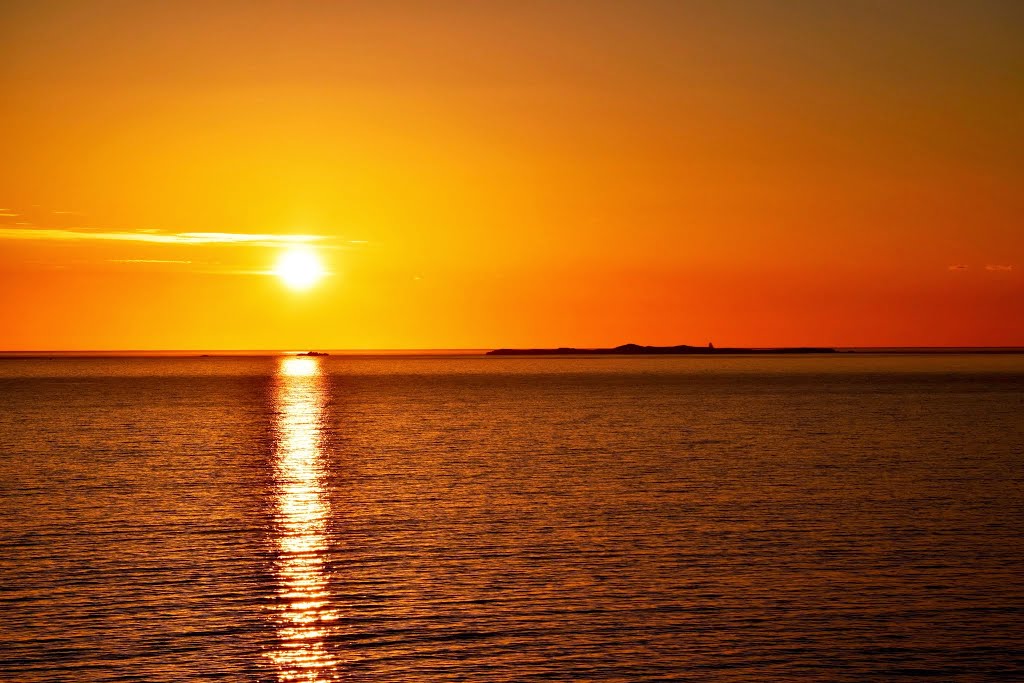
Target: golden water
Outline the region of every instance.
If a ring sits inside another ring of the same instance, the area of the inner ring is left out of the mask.
[[[629,681],[982,680],[1023,678],[1024,550],[1024,356],[849,356],[686,358],[175,358],[0,360],[0,680],[485,681]]]

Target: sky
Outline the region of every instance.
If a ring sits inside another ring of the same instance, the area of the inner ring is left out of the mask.
[[[68,2],[4,0],[0,19],[0,350],[422,349],[659,344],[886,346],[1024,346],[1024,4],[1017,2],[604,1],[428,2]],[[274,272],[283,253],[311,253],[327,272],[310,286],[296,289]]]

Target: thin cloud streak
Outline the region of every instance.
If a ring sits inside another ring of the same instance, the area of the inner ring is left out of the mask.
[[[0,240],[73,241],[86,240],[140,242],[163,244],[196,245],[209,244],[242,244],[273,247],[291,244],[316,242],[326,238],[320,235],[287,235],[248,233],[204,232],[163,233],[155,231],[120,232],[116,231],[96,232],[65,229],[0,228]]]
[[[153,259],[110,259],[107,261],[113,263],[136,264],[191,264],[194,262],[190,260]]]

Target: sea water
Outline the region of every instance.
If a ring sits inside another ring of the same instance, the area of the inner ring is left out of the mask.
[[[0,679],[15,681],[209,680],[300,681],[737,681],[1024,678],[1024,355],[891,355],[837,354],[820,356],[509,358],[481,357],[172,358],[0,359]]]

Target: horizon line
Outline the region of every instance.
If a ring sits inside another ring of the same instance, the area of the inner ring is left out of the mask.
[[[313,350],[326,354],[347,355],[483,355],[489,351],[506,348],[521,350],[539,350],[558,347],[492,347],[436,348],[380,348],[310,349],[108,349],[8,349],[0,350],[0,357],[28,357],[54,355],[72,357],[76,355],[98,357],[162,356],[166,357],[225,356],[280,356],[300,354]],[[794,348],[828,348],[840,351],[886,352],[1024,352],[1024,345],[960,345],[954,346],[898,345],[843,346],[799,345],[801,346],[752,346],[736,347],[763,350]],[[563,348],[574,348],[582,350],[613,348],[606,347],[572,346]]]

